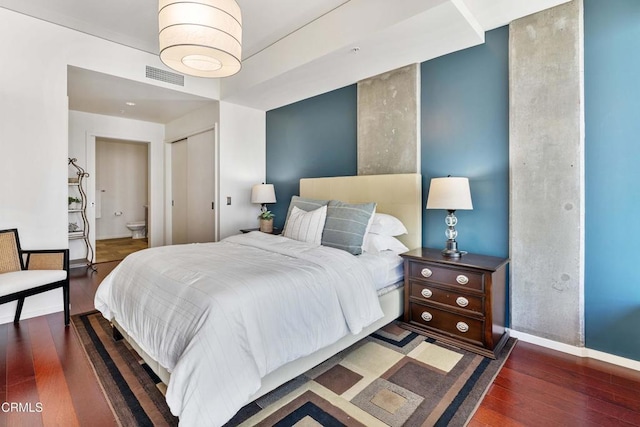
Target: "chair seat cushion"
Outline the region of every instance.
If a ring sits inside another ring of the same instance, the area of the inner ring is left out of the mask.
[[[17,292],[64,280],[67,278],[67,272],[64,270],[22,270],[24,271],[19,271],[4,273],[0,274],[0,296],[8,295]]]

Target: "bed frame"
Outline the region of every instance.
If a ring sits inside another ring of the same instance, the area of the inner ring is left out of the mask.
[[[422,204],[422,179],[420,174],[394,174],[392,175],[376,175],[323,178],[309,178],[300,180],[300,196],[309,198],[329,200],[339,200],[350,203],[377,202],[376,212],[393,215],[402,221],[407,228],[409,234],[398,237],[410,250],[421,246],[422,232],[421,222]],[[379,301],[385,316],[355,335],[349,334],[333,344],[302,358],[292,361],[272,372],[263,378],[261,388],[245,402],[250,402],[305,372],[362,339],[381,327],[400,317],[403,313],[404,302],[403,297],[403,286],[381,296]],[[122,335],[140,355],[165,384],[168,384],[170,375],[163,367],[144,352],[122,329],[114,318],[114,325]]]

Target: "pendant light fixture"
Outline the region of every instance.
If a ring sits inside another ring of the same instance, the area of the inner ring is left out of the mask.
[[[238,72],[241,67],[242,26],[241,11],[235,0],[159,0],[159,36],[160,58],[165,65],[181,73],[194,76],[214,78],[230,76]]]

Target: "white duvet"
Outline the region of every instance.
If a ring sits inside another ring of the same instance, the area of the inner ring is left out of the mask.
[[[109,321],[115,318],[140,347],[171,372],[166,399],[172,413],[180,417],[180,423],[185,426],[222,425],[235,414],[260,387],[262,377],[284,364],[333,343],[348,333],[356,334],[383,315],[370,274],[357,257],[340,250],[312,245],[277,236],[256,232],[230,237],[218,243],[180,245],[149,249],[130,255],[113,270],[98,287],[94,305]]]

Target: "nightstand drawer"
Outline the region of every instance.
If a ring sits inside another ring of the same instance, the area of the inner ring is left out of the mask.
[[[410,281],[410,297],[425,302],[435,302],[479,313],[480,315],[484,315],[483,297],[473,296],[460,293],[453,289],[446,290],[424,283]]]
[[[461,268],[452,269],[440,266],[436,264],[425,263],[414,261],[410,261],[409,273],[411,280],[413,278],[441,283],[467,287],[483,291],[484,289],[484,275],[481,273],[459,269]]]
[[[410,303],[410,322],[419,324],[420,327],[430,330],[436,333],[455,336],[471,343],[482,346],[484,343],[483,337],[484,331],[484,321],[464,316],[429,306],[415,303]]]

